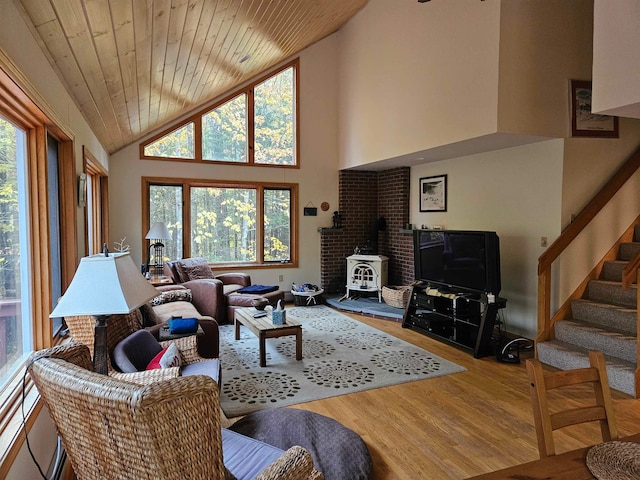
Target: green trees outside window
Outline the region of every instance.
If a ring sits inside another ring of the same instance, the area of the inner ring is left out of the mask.
[[[149,185],[149,195],[150,217],[152,221],[147,227],[158,221],[164,222],[172,236],[172,239],[163,239],[164,249],[164,257],[160,263],[173,259],[177,259],[182,258],[183,250],[182,245],[183,219],[182,221],[183,211],[182,203],[183,189],[183,185]],[[143,258],[150,264],[155,264],[156,260],[153,256],[154,251],[148,251]]]
[[[253,83],[205,111],[195,115],[180,125],[164,132],[141,145],[141,158],[176,160],[189,160],[205,162],[223,162],[248,165],[297,166],[296,143],[297,125],[296,81],[298,64],[297,60],[270,76]]]
[[[204,160],[213,160],[233,162],[247,162],[247,128],[246,95],[242,94],[208,113],[202,116],[202,156]]]
[[[294,74],[292,66],[255,87],[254,92],[254,129],[255,145],[254,149],[255,163],[260,164],[283,165],[295,165],[294,148],[294,91],[293,84]]]
[[[165,243],[165,260],[187,257],[203,257],[213,264],[267,264],[272,263],[285,264],[294,262],[294,208],[296,204],[297,186],[292,184],[277,185],[253,184],[244,182],[200,181],[195,182],[170,179],[164,181],[148,180],[148,205],[149,217],[147,227],[157,221],[164,221],[174,237]],[[184,243],[185,251],[180,248]],[[183,208],[183,197],[186,203]]]
[[[182,158],[187,159],[194,158],[195,154],[194,143],[194,123],[191,122],[183,126],[164,136],[151,144],[144,147],[144,155],[151,157]]]
[[[25,146],[26,140],[25,132],[0,116],[0,309],[1,313],[0,322],[0,388],[9,379],[31,348],[31,335],[29,289],[30,274],[29,267],[29,236],[27,226],[27,195]]]

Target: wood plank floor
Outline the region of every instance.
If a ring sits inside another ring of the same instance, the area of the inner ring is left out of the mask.
[[[294,407],[316,412],[333,418],[360,434],[367,444],[373,459],[375,480],[460,479],[537,459],[538,454],[524,362],[518,365],[498,363],[494,356],[476,360],[469,353],[444,344],[409,329],[403,329],[398,322],[352,314],[353,318],[468,368],[465,372],[301,404]],[[614,391],[614,403],[620,436],[640,432],[640,401]],[[558,452],[598,443],[601,437],[596,424],[574,427],[556,433],[556,445]],[[572,402],[571,398],[589,396],[587,389],[578,389],[556,396],[552,400]]]

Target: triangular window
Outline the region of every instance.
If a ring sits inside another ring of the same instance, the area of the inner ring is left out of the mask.
[[[144,149],[144,157],[150,157],[173,158],[195,159],[194,138],[194,123],[191,122],[173,131],[145,146]]]

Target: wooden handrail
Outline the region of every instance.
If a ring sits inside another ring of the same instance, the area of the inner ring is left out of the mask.
[[[632,155],[583,209],[574,220],[538,259],[538,273],[539,275],[549,268],[552,264],[568,246],[582,231],[589,223],[602,209],[622,186],[636,171],[640,166],[640,149]]]
[[[622,288],[626,290],[638,277],[638,271],[640,268],[640,251],[628,263],[625,267],[622,273]]]
[[[596,216],[618,191],[640,167],[640,150],[637,150],[619,169],[604,186],[582,210],[573,221],[538,259],[538,332],[536,341],[546,340],[551,338],[552,329],[550,312],[551,308],[551,267],[553,263]]]

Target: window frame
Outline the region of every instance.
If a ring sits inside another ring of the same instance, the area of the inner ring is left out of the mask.
[[[26,132],[27,138],[28,206],[31,266],[30,277],[32,305],[32,347],[34,351],[50,347],[61,340],[53,335],[52,323],[49,318],[53,301],[51,293],[51,275],[49,259],[49,228],[47,182],[47,132],[59,141],[58,159],[59,171],[60,230],[62,247],[61,272],[63,291],[72,280],[77,264],[77,193],[75,188],[76,174],[74,159],[73,135],[63,121],[48,107],[46,103],[0,49],[0,112],[6,118]],[[0,478],[4,478],[8,473],[24,442],[22,431],[22,407],[24,408],[26,429],[30,430],[42,408],[43,404],[31,379],[27,377],[23,407],[22,389],[25,361],[22,366],[0,392]]]
[[[299,57],[262,76],[243,87],[232,92],[221,99],[176,124],[164,130],[145,141],[139,144],[139,157],[143,160],[201,163],[212,165],[229,165],[249,167],[281,168],[300,169],[300,162],[299,89]],[[293,145],[294,165],[254,163],[254,98],[253,93],[256,86],[277,75],[289,68],[293,68],[293,110],[294,122]],[[247,162],[239,162],[216,160],[204,160],[202,150],[202,116],[214,110],[242,94],[246,94],[247,98]],[[194,144],[195,158],[163,157],[145,155],[145,147],[187,125],[189,123],[194,123]]]
[[[150,224],[150,186],[182,186],[182,252],[183,258],[191,258],[191,240],[190,236],[191,228],[191,187],[244,188],[257,189],[256,230],[256,249],[257,258],[256,262],[245,262],[241,263],[227,262],[208,263],[213,270],[267,269],[272,268],[298,268],[299,243],[298,238],[298,183],[274,182],[234,181],[212,179],[211,180],[159,177],[142,177],[142,228],[141,235],[143,248],[142,254],[145,259],[149,248],[148,241],[145,236]],[[264,210],[263,206],[264,190],[285,189],[291,191],[291,238],[290,257],[289,261],[264,261]]]
[[[83,170],[87,177],[87,184],[84,186],[91,195],[85,203],[84,208],[85,242],[85,256],[102,252],[104,243],[108,242],[109,234],[108,223],[109,219],[108,182],[108,172],[86,146],[83,145]],[[89,188],[90,184],[94,188]]]

